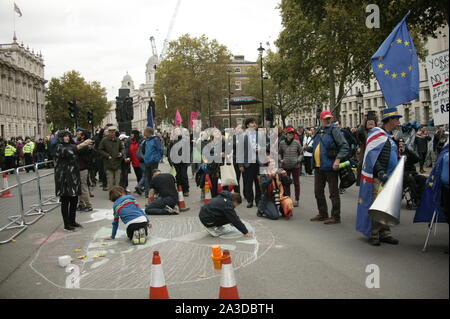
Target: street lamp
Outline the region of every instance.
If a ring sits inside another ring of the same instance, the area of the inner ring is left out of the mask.
[[[227,70],[228,76],[228,102],[229,120],[229,128],[231,128],[231,108],[230,104],[231,94],[231,75],[232,70],[230,69]]]
[[[262,127],[265,127],[264,105],[264,86],[263,79],[264,81],[263,70],[263,52],[266,50],[262,47],[262,43],[260,43],[260,47],[257,50],[259,51],[260,57],[260,63],[261,81],[261,92],[262,108],[261,112],[262,116]]]
[[[39,117],[39,112],[38,95],[38,90],[40,87],[38,82],[36,82],[34,86],[35,90],[36,104],[37,111],[36,116],[37,114],[36,121],[36,129],[37,135],[40,135]]]
[[[358,92],[356,96],[357,99],[358,109],[359,124],[361,124],[361,108],[363,100],[363,95],[361,91],[359,89]]]

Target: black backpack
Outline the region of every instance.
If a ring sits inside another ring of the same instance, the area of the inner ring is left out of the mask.
[[[140,162],[144,162],[145,151],[146,145],[146,139],[143,139],[140,143],[136,154]]]

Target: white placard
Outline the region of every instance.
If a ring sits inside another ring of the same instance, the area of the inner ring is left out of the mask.
[[[426,65],[428,73],[428,78],[431,97],[432,108],[434,123],[434,125],[441,125],[449,123],[449,52],[448,50],[431,55],[426,58]]]

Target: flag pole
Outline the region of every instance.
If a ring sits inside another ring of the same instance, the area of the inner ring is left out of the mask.
[[[15,40],[16,38],[16,30],[15,17],[16,13],[15,10],[15,6],[13,9],[13,30],[14,32],[13,41],[17,41]]]

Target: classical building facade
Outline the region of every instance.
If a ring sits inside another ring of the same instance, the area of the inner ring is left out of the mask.
[[[228,67],[229,72],[231,99],[232,98],[248,96],[247,90],[250,79],[248,73],[251,68],[258,66],[259,63],[245,60],[245,56],[237,55],[233,57],[231,64]],[[259,112],[255,112],[255,106],[237,105],[231,105],[231,126],[233,127],[244,124],[246,118],[257,118],[262,114]],[[217,110],[211,114],[211,123],[215,126],[221,128],[230,128],[230,110],[227,96],[224,100],[220,108],[214,108]]]
[[[341,125],[344,127],[355,127],[359,125],[360,111],[362,120],[369,111],[377,111],[378,117],[382,109],[387,107],[379,85],[375,78],[370,81],[369,85],[357,82],[351,87],[345,88],[348,92],[342,101],[340,112]],[[405,123],[416,121],[419,123],[427,125],[433,119],[431,107],[431,99],[428,78],[428,74],[425,61],[419,61],[420,72],[420,85],[419,98],[408,103],[398,106],[399,111],[403,116],[400,122]],[[441,32],[437,38],[429,38],[425,44],[426,56],[444,51],[449,49],[449,29],[447,25]],[[316,107],[313,106],[309,109],[301,110],[288,117],[287,124],[291,124],[295,126],[303,126],[307,127],[314,126],[316,119]],[[359,90],[363,96],[361,105],[358,106],[357,97]]]
[[[42,55],[35,52],[22,44],[18,44],[15,36],[12,44],[0,44],[0,136],[7,138],[20,136],[24,137],[27,136],[42,137],[48,135],[45,110],[45,96],[44,61]]]

